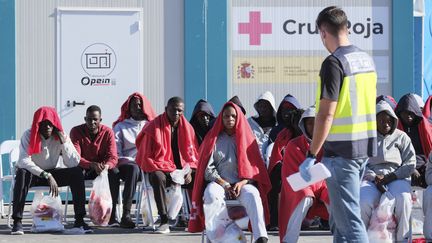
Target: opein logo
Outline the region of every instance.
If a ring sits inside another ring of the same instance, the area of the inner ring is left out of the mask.
[[[85,48],[81,56],[81,65],[83,69],[88,76],[84,76],[81,80],[81,84],[85,86],[104,86],[115,85],[115,80],[108,77],[115,69],[117,60],[116,55],[114,51],[111,47],[106,44],[102,43],[94,43]]]

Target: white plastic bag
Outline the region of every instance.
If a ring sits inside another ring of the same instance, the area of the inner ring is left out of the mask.
[[[205,225],[207,238],[213,243],[217,238],[221,238],[223,235],[226,227],[231,221],[229,218],[225,202],[220,200],[213,200],[213,202],[208,204],[204,203],[203,207],[205,218]]]
[[[33,224],[31,230],[33,232],[53,232],[64,231],[64,227],[62,223],[62,214],[61,205],[62,205],[60,197],[44,196],[42,192],[36,192],[32,205]]]
[[[109,184],[108,177],[108,173],[107,169],[104,169],[99,176],[94,179],[93,183],[93,187],[91,192],[89,201],[88,205],[90,218],[95,225],[107,226],[111,215],[112,207],[112,202]]]
[[[207,237],[210,241],[215,243],[224,242],[246,242],[245,237],[242,230],[229,218],[227,208],[225,202],[218,200],[214,200],[212,203],[203,205],[204,212],[205,216],[205,221],[206,233]]]
[[[394,215],[395,199],[393,195],[389,192],[384,192],[381,197],[379,204],[374,210],[371,217],[368,229],[368,235],[370,243],[391,243],[395,240],[396,222]]]
[[[186,165],[183,169],[179,169],[175,170],[172,172],[170,174],[171,177],[173,182],[178,184],[183,185],[185,182],[184,178],[189,172],[190,174],[191,169],[189,165],[190,164],[186,164]]]
[[[226,226],[225,231],[222,237],[216,240],[215,242],[226,243],[224,242],[235,243],[246,243],[246,239],[244,234],[242,230],[240,228],[235,222],[232,222]]]
[[[179,184],[175,184],[166,189],[166,198],[168,218],[172,220],[176,218],[182,206],[183,202],[183,198],[182,194],[181,187]]]
[[[422,235],[423,233],[423,229],[424,215],[422,206],[423,200],[423,190],[419,190],[415,189],[411,194],[413,201],[412,211],[411,215],[412,221],[412,234],[417,235]]]
[[[148,190],[143,190],[141,200],[141,208],[142,218],[144,226],[149,226],[153,222],[153,223],[157,220],[158,216],[158,213],[157,206],[154,199],[154,194],[153,189],[154,188],[150,187],[146,189]],[[148,199],[150,199],[151,209],[152,212],[150,212],[150,208],[148,204]],[[152,219],[153,216],[153,221],[150,219]]]

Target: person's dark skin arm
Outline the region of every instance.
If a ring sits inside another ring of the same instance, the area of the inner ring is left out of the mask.
[[[54,134],[57,136],[61,144],[64,144],[66,142],[66,138],[63,132],[62,132],[55,127],[53,127]]]
[[[215,182],[224,188],[227,199],[236,199],[236,197],[234,193],[233,188],[229,183],[220,177],[219,178],[215,180]]]
[[[240,192],[243,186],[247,184],[248,182],[248,180],[246,179],[244,179],[238,182],[233,186],[232,191],[236,199],[239,195],[240,197]]]
[[[382,193],[386,192],[387,190],[385,186],[389,183],[395,179],[396,179],[394,173],[390,173],[387,177],[383,175],[376,175],[375,179],[375,183],[378,190]]]
[[[59,194],[58,185],[56,181],[52,175],[50,173],[48,177],[48,182],[50,189],[50,193],[53,197],[57,197]]]
[[[90,169],[95,171],[98,175],[104,170],[106,166],[102,163],[94,162],[90,162]]]

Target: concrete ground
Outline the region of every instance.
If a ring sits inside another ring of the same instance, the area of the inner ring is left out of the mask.
[[[90,234],[82,234],[74,235],[68,234],[73,225],[73,207],[69,207],[70,213],[68,213],[68,222],[65,226],[66,230],[64,233],[31,233],[30,229],[32,221],[27,212],[24,220],[23,220],[25,232],[23,236],[10,235],[10,230],[7,226],[7,218],[0,218],[0,243],[20,243],[24,242],[45,243],[57,242],[68,243],[76,242],[83,243],[112,243],[110,242],[119,243],[145,242],[158,243],[183,243],[201,242],[201,233],[193,233],[186,232],[184,228],[171,228],[171,233],[166,235],[154,234],[150,228],[145,229],[141,226],[134,229],[129,229],[102,227],[95,227],[86,218],[87,223],[95,230]],[[300,232],[299,243],[328,243],[333,242],[333,237],[329,231],[311,230]],[[274,243],[279,243],[279,238],[278,232],[269,232],[269,242]],[[251,234],[245,231],[246,239],[250,241]],[[30,205],[27,204],[25,212],[29,211]],[[422,235],[414,235],[414,238],[422,238]]]
[[[93,227],[95,233],[82,235],[70,235],[62,233],[33,233],[29,232],[31,224],[31,220],[24,220],[25,235],[19,236],[10,235],[10,229],[6,226],[7,220],[5,219],[0,219],[0,243],[20,243],[24,242],[37,243],[49,243],[53,242],[72,243],[78,242],[81,243],[105,243],[112,242],[119,243],[123,242],[127,243],[138,242],[165,243],[182,243],[201,242],[201,234],[197,233],[193,234],[185,231],[184,228],[173,228],[170,234],[164,235],[154,234],[151,230],[147,229],[143,230],[143,227],[139,227],[134,229],[128,229],[101,227]],[[300,234],[299,243],[329,243],[333,241],[332,234],[328,231],[320,231],[302,231]],[[269,242],[275,243],[279,242],[278,232],[269,232]],[[72,222],[64,227],[69,230],[72,226]],[[250,233],[246,232],[246,239],[250,240]],[[414,238],[422,238],[422,235],[414,235]]]
[[[141,242],[162,243],[201,242],[201,234],[196,233],[192,234],[184,231],[184,228],[174,228],[170,234],[164,235],[153,234],[151,230],[145,230],[141,227],[135,229],[129,230],[117,228],[98,227],[94,227],[94,233],[82,235],[70,235],[58,233],[38,233],[38,234],[29,232],[31,220],[24,221],[25,231],[25,235],[21,236],[14,236],[10,235],[10,230],[6,225],[7,219],[0,219],[0,243],[29,242],[41,243],[58,242],[67,243],[71,242],[87,243],[85,242],[94,243],[102,242],[104,243],[113,242],[117,243],[124,242]],[[298,242],[303,243],[321,243],[332,242],[332,237],[329,231],[303,231]],[[269,242],[279,243],[278,232],[269,232]],[[73,223],[69,223],[65,228],[71,228]],[[246,238],[250,240],[250,233],[246,233]]]

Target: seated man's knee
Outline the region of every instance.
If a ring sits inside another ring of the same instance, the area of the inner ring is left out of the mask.
[[[16,177],[23,176],[29,173],[31,173],[25,169],[16,167],[15,175]]]
[[[82,168],[78,166],[74,167],[70,168],[70,169],[69,173],[73,175],[73,177],[78,179],[79,178],[85,179],[84,178],[84,176]]]
[[[153,185],[157,185],[166,184],[166,175],[161,171],[156,171],[151,173],[150,174],[149,179],[151,184]]]
[[[214,202],[215,201],[220,201],[224,200],[225,195],[225,191],[224,190],[221,186],[214,182],[208,184],[204,192],[204,197],[203,195],[204,203],[206,204],[210,204]]]
[[[127,163],[123,165],[120,166],[122,167],[121,170],[125,171],[125,172],[128,176],[132,176],[136,178],[138,178],[141,172],[139,166],[135,163]]]
[[[138,165],[134,164],[132,164],[131,170],[131,174],[135,175],[137,178],[138,178],[141,173],[141,171]]]
[[[260,198],[260,195],[258,190],[255,186],[248,184],[242,187],[241,192],[240,192],[242,197],[249,201],[250,200],[255,200]]]

